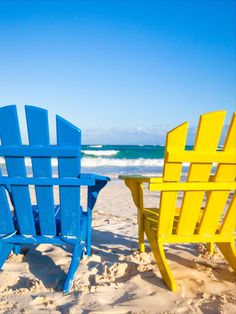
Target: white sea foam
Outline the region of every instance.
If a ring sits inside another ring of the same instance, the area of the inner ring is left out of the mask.
[[[119,150],[99,150],[101,151],[93,150],[82,150],[82,154],[83,153],[86,155],[101,156],[113,156],[118,154],[119,152]]]
[[[95,148],[102,148],[104,146],[102,145],[91,145],[88,147]]]
[[[161,159],[146,159],[142,158],[134,159],[114,159],[104,158],[98,157],[100,158],[95,158],[83,157],[81,161],[81,165],[84,167],[102,167],[106,166],[115,167],[124,167],[141,166],[152,167],[163,166],[165,160]]]

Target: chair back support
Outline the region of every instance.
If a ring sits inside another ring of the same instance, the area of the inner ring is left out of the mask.
[[[219,111],[202,115],[200,119],[194,146],[193,151],[185,150],[188,127],[187,122],[181,125],[169,132],[167,136],[165,157],[163,181],[176,183],[176,190],[172,191],[165,191],[161,192],[160,213],[157,229],[158,235],[170,235],[187,236],[195,234],[202,235],[213,235],[217,233],[224,234],[233,234],[236,223],[236,196],[235,188],[231,190],[228,183],[232,182],[235,187],[236,169],[236,113],[234,113],[228,131],[222,151],[217,151],[224,123],[226,111]],[[180,181],[186,181],[186,187],[183,191],[184,194],[180,209],[176,209],[178,193],[181,192],[178,188]],[[197,189],[188,191],[189,182],[199,183]],[[188,164],[188,173],[186,178],[181,178],[183,169]],[[211,189],[207,191],[204,185],[207,182],[211,182]],[[223,186],[221,190],[216,187],[218,182],[222,182]]]
[[[30,106],[25,106],[29,145],[23,145],[22,142],[16,106],[1,107],[0,112],[0,136],[1,142],[0,151],[0,155],[5,163],[7,175],[0,174],[0,234],[10,234],[14,232],[21,235],[34,236],[40,235],[49,236],[55,236],[57,232],[54,201],[56,197],[52,182],[54,161],[58,159],[58,177],[63,179],[66,178],[77,178],[80,174],[80,166],[81,134],[80,130],[65,120],[58,116],[56,118],[57,140],[57,145],[50,145],[49,127],[47,110],[42,109]],[[59,190],[59,203],[61,215],[61,224],[60,228],[62,236],[78,236],[81,215],[80,204],[80,186],[67,186],[58,184]],[[28,190],[31,185],[35,191],[37,211],[34,210],[32,196]],[[45,179],[46,184],[40,185],[35,181],[38,178]],[[27,167],[31,168],[32,163],[32,179],[30,182]],[[21,180],[22,184],[18,184],[14,183],[17,179]],[[12,210],[11,202],[14,207],[14,213]],[[30,158],[31,162],[30,164],[26,158]],[[39,216],[34,219],[35,215]]]

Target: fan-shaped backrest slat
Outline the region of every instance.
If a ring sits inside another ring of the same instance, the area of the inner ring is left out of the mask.
[[[31,204],[28,186],[12,186],[12,197],[14,204],[15,212],[20,232],[25,235],[35,235],[35,229]],[[21,145],[21,140],[20,131],[17,113],[16,106],[8,106],[0,109],[0,133],[2,145],[16,145],[16,151],[17,149],[17,145]],[[24,157],[6,157],[6,166],[9,177],[13,177],[17,176],[24,177],[26,176],[26,170],[24,161]]]
[[[74,236],[78,235],[80,229],[79,227],[81,215],[80,204],[80,187],[59,187],[60,200],[61,210],[61,232],[63,236]],[[62,118],[57,116],[57,145],[81,147],[81,135],[80,130]],[[77,157],[67,158],[62,157],[58,158],[58,167],[59,177],[75,177],[80,175],[80,156]]]
[[[213,191],[209,193],[207,202],[203,217],[199,229],[199,234],[215,233],[218,227],[220,220],[222,214],[225,208],[229,195],[229,191],[219,191],[217,192]],[[234,181],[236,176],[236,159],[234,164],[219,164],[213,181],[219,182],[223,181],[224,182]],[[226,152],[234,152],[236,156],[236,114],[234,114],[230,125],[223,150],[220,154],[224,154]],[[235,212],[236,214],[236,207]]]
[[[226,113],[225,111],[219,111],[202,115],[200,119],[198,128],[194,147],[194,151],[199,151],[212,152],[216,151],[219,142]],[[184,234],[188,235],[194,232],[201,208],[205,191],[200,191],[198,192],[185,192],[182,205],[180,216],[177,227],[177,234]],[[210,175],[212,167],[212,163],[191,163],[188,175],[187,181],[191,182],[196,181],[204,182],[209,180]]]
[[[56,226],[54,208],[53,187],[37,187],[36,185],[35,189],[37,202],[37,206],[39,217],[39,223],[40,231],[42,235],[56,235]],[[26,113],[27,123],[29,142],[30,145],[37,145],[48,146],[50,145],[49,132],[48,116],[47,111],[40,108],[29,106],[25,106]],[[32,157],[32,168],[34,177],[52,177],[52,173],[51,158],[45,157]]]
[[[160,200],[160,217],[158,225],[158,234],[168,234],[172,233],[172,229],[174,218],[175,213],[177,196],[177,192],[162,192]],[[186,143],[187,132],[188,128],[188,123],[184,123],[168,133],[167,138],[166,145],[166,149],[168,148],[170,150],[184,151]],[[181,162],[177,163],[170,163],[166,162],[166,158],[165,157],[164,172],[164,181],[175,182],[179,181],[181,176],[182,164]]]

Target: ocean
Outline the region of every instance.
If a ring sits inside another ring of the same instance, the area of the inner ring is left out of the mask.
[[[95,172],[99,174],[110,174],[114,173],[121,174],[143,174],[152,173],[154,174],[161,173],[163,167],[165,147],[158,145],[82,145],[82,158],[81,162],[82,168],[82,172]],[[192,149],[192,146],[187,146],[187,149]]]

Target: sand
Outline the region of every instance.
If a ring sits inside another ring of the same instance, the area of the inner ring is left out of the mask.
[[[17,256],[11,255],[0,273],[0,313],[138,313],[142,314],[149,313],[236,313],[236,276],[218,251],[213,257],[208,255],[203,245],[178,245],[166,246],[167,258],[178,285],[178,291],[174,293],[168,290],[162,280],[157,266],[147,244],[147,252],[140,254],[137,250],[137,222],[136,210],[129,192],[121,180],[112,180],[108,186],[102,190],[93,214],[93,253],[91,257],[85,257],[79,266],[71,293],[65,296],[61,291],[62,285],[69,266],[71,254],[70,249],[44,244],[34,248],[27,248],[24,253]],[[155,205],[158,201],[157,196],[149,196],[148,203]]]

